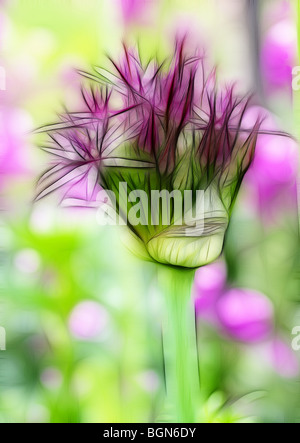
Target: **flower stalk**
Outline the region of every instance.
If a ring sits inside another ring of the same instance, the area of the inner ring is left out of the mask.
[[[199,371],[195,319],[195,313],[191,295],[191,289],[194,276],[194,270],[158,265],[158,280],[164,301],[163,341],[164,360],[168,409],[170,408],[172,422],[183,423],[195,423],[197,420],[197,410],[199,406],[200,395]]]

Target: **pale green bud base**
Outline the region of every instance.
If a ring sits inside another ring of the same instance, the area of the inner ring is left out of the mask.
[[[147,243],[147,250],[150,256],[156,261],[160,263],[188,268],[196,268],[207,264],[215,260],[220,254],[222,250],[224,239],[224,231],[216,234],[205,237],[182,237],[176,238],[159,236],[152,239]]]

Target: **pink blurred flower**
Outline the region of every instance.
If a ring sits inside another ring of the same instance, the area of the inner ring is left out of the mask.
[[[153,6],[156,0],[119,0],[122,12],[123,17],[125,24],[129,25],[135,22],[140,24],[146,22],[149,17],[150,12],[150,7]]]
[[[77,338],[85,340],[93,339],[97,338],[100,334],[104,332],[108,324],[108,315],[105,309],[101,305],[96,302],[90,301],[84,301],[75,306],[75,307],[71,313],[69,320],[69,328],[72,334]]]
[[[298,145],[294,140],[286,136],[280,136],[272,134],[259,134],[257,142],[255,156],[252,164],[246,177],[245,183],[251,186],[254,191],[255,204],[261,215],[266,216],[270,220],[283,213],[287,209],[296,208],[297,196],[296,188],[298,169]],[[244,123],[245,128],[251,127],[255,122],[258,115],[263,115],[265,118],[261,126],[261,131],[274,131],[279,130],[272,115],[258,107],[253,107],[245,114]]]
[[[226,291],[226,273],[225,264],[218,262],[203,267],[197,270],[193,289],[196,313],[199,319],[204,320],[211,324],[221,333],[231,337],[232,339],[246,343],[255,343],[266,339],[273,332],[273,307],[271,301],[263,294],[249,289],[233,288]]]
[[[272,342],[270,347],[269,354],[271,363],[274,369],[277,373],[283,377],[288,378],[293,378],[299,376],[299,362],[295,354],[290,345],[280,338],[275,338]]]
[[[52,367],[48,367],[42,372],[40,378],[41,382],[46,388],[51,389],[57,389],[61,386],[63,379],[62,373],[59,369]]]
[[[3,188],[8,178],[22,175],[29,172],[29,160],[26,154],[26,146],[25,133],[30,129],[31,121],[30,116],[24,111],[17,109],[7,109],[0,109],[0,189]]]
[[[7,15],[4,11],[2,1],[0,4],[2,6],[2,10],[0,12],[0,49],[2,52],[5,47],[6,40],[8,36],[10,31],[11,25],[10,21]]]
[[[267,297],[262,294],[252,290],[235,288],[226,291],[226,268],[224,262],[217,262],[198,269],[196,272],[193,291],[196,313],[198,318],[206,321],[211,324],[218,330],[236,340],[248,343],[258,342],[264,339],[271,333],[273,326],[273,308],[271,303]]]
[[[296,52],[297,47],[296,40],[296,28],[291,19],[285,19],[279,21],[270,28],[266,34],[262,47],[261,54],[261,65],[262,73],[267,92],[272,92],[277,90],[286,89],[291,91],[292,83],[292,69],[295,64]]]
[[[219,299],[216,305],[216,309],[220,323],[221,328],[234,339],[248,343],[252,343],[264,340],[273,331],[273,306],[269,299],[261,293],[247,289],[234,288],[225,292]]]
[[[267,188],[269,184],[281,186],[293,184],[296,180],[297,174],[298,148],[296,143],[291,139],[284,137],[278,137],[271,135],[263,135],[260,138],[253,166],[257,173],[258,182],[259,184],[263,183]]]
[[[224,262],[217,262],[201,267],[196,271],[193,290],[195,303],[196,312],[198,316],[203,316],[207,319],[214,319],[214,307],[217,299],[221,294],[224,289],[226,282],[226,268]]]
[[[284,137],[277,137],[269,135],[262,136],[258,142],[256,154],[251,171],[253,175],[253,184],[256,180],[256,186],[259,208],[262,214],[268,215],[269,219],[273,219],[278,215],[283,213],[285,209],[295,208],[297,199],[296,185],[298,158],[298,148],[296,142],[291,139]]]
[[[155,392],[159,388],[160,382],[158,375],[155,371],[151,370],[147,370],[138,374],[137,380],[141,387],[146,391],[150,393]]]

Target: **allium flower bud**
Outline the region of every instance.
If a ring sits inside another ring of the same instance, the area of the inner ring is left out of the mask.
[[[182,41],[177,43],[173,59],[168,66],[152,60],[147,65],[143,65],[137,52],[124,48],[124,55],[119,63],[112,61],[114,68],[113,74],[97,67],[97,75],[83,74],[95,83],[89,91],[82,89],[83,109],[62,115],[60,123],[46,127],[52,142],[45,149],[54,155],[54,163],[43,175],[40,182],[39,198],[62,186],[82,185],[90,175],[94,181],[88,192],[93,193],[98,186],[113,196],[114,209],[122,223],[126,225],[151,259],[160,263],[191,268],[202,266],[216,259],[222,250],[224,237],[233,206],[243,178],[252,161],[260,123],[257,119],[250,130],[242,129],[242,120],[250,100],[235,96],[233,87],[228,87],[221,91],[217,89],[214,69],[208,76],[205,72],[204,59],[197,55],[188,55]]]
[[[225,234],[231,214],[242,180],[252,161],[260,125],[259,117],[249,129],[245,128],[243,120],[249,104],[249,99],[236,96],[233,87],[217,88],[215,70],[207,75],[203,56],[187,54],[183,40],[178,42],[171,62],[159,64],[155,59],[143,65],[138,53],[124,46],[124,54],[120,62],[111,61],[114,68],[113,73],[97,67],[95,75],[83,73],[93,83],[88,90],[82,89],[83,107],[75,112],[67,112],[60,117],[60,122],[42,129],[48,132],[51,142],[44,149],[53,155],[53,163],[39,181],[38,199],[60,188],[64,189],[63,197],[77,194],[87,201],[93,198],[97,189],[102,193],[99,199],[105,209],[105,221],[125,226],[138,247],[128,245],[139,255],[158,263],[172,266],[157,266],[158,280],[164,294],[165,304],[163,327],[164,363],[168,401],[175,423],[195,423],[199,397],[199,373],[194,308],[191,302],[190,292],[194,269],[211,262],[221,253]],[[243,339],[252,325],[232,325],[228,322]],[[74,193],[74,187],[86,186],[85,192]],[[79,334],[89,337],[93,331],[86,330]],[[262,305],[269,316],[268,306]]]

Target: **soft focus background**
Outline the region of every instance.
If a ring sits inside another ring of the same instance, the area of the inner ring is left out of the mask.
[[[250,126],[257,108],[263,107],[269,111],[264,128],[288,131],[296,137],[300,135],[300,93],[292,89],[292,69],[300,64],[297,51],[297,2],[277,0],[55,0],[49,2],[32,0],[2,0],[0,6],[0,141],[1,271],[0,326],[5,327],[7,336],[6,351],[0,351],[0,422],[150,422],[160,413],[164,387],[161,341],[160,302],[151,265],[138,262],[124,247],[116,229],[98,226],[94,211],[58,207],[57,201],[51,198],[33,204],[35,184],[48,159],[37,146],[42,141],[30,131],[55,119],[65,103],[69,108],[77,104],[80,80],[77,69],[90,70],[93,65],[107,66],[106,55],[118,56],[122,41],[137,43],[146,62],[153,55],[163,58],[170,53],[176,35],[190,31],[190,45],[205,46],[208,58],[219,67],[219,77],[229,82],[236,81],[240,92],[257,92],[256,107],[248,116]],[[198,323],[202,400],[199,410],[199,421],[216,422],[300,422],[300,338],[300,327],[299,250],[297,196],[298,143],[285,137],[259,136],[255,161],[247,175],[235,208],[223,255],[217,262],[197,271],[192,296],[195,302]]]

